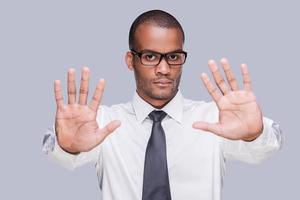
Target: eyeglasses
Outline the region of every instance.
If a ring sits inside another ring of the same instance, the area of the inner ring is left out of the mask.
[[[159,65],[159,64],[164,57],[165,59],[165,60],[170,66],[175,67],[181,67],[182,64],[184,64],[187,56],[187,52],[180,50],[167,53],[163,54],[158,52],[147,50],[143,50],[140,52],[134,51],[136,50],[131,49],[131,52],[135,55],[139,57],[141,64],[145,65],[146,66],[155,66]]]

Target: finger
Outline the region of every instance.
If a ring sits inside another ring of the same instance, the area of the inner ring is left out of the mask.
[[[220,90],[223,94],[227,94],[229,91],[228,87],[227,87],[226,83],[223,78],[219,70],[218,69],[218,68],[215,61],[213,60],[209,60],[208,64],[211,71],[213,75],[214,81],[215,79],[216,84]]]
[[[193,128],[198,129],[205,131],[207,131],[223,137],[222,134],[222,130],[221,132],[222,128],[221,130],[220,125],[219,123],[210,123],[199,121],[198,122],[194,122],[193,124]]]
[[[113,121],[108,124],[103,128],[102,129],[98,129],[96,136],[96,140],[97,144],[101,143],[106,137],[117,129],[121,124],[122,123],[118,120],[115,120]]]
[[[248,70],[248,68],[246,64],[241,64],[241,68],[243,79],[244,89],[248,91],[251,91],[252,89],[250,76]]]
[[[90,104],[90,108],[95,111],[97,111],[99,106],[100,105],[104,90],[105,83],[106,82],[102,79],[98,81],[93,97]]]
[[[68,72],[68,104],[74,104],[76,101],[76,91],[75,74],[75,70],[73,69],[69,69]]]
[[[204,84],[207,90],[215,102],[217,102],[221,97],[221,95],[216,88],[211,82],[207,74],[203,73],[201,76],[202,81]]]
[[[226,58],[222,58],[220,62],[221,62],[221,65],[224,71],[228,82],[230,86],[233,91],[239,90],[238,84],[236,79],[235,78],[230,66],[230,65],[227,59]]]
[[[58,108],[60,108],[64,106],[63,98],[62,93],[61,84],[60,80],[55,80],[54,83],[54,90],[56,102]]]
[[[80,89],[79,100],[79,104],[84,105],[88,104],[87,103],[87,100],[89,84],[89,76],[90,72],[88,67],[84,67],[82,70],[81,79]]]

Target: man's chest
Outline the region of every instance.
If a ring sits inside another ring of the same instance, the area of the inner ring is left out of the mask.
[[[163,124],[166,139],[167,157],[170,180],[179,181],[186,178],[192,180],[201,178],[203,180],[207,175],[211,176],[212,170],[215,170],[215,165],[220,165],[220,151],[218,141],[216,137],[209,133],[200,132],[197,130],[193,129],[191,124],[168,123],[166,120]],[[145,122],[145,124],[138,124],[133,122],[129,122],[115,133],[105,145],[102,152],[103,160],[103,167],[108,169],[121,170],[119,174],[121,175],[125,173],[128,178],[140,183],[143,177],[144,161],[147,144],[151,133],[151,122]],[[113,173],[113,170],[109,170]]]

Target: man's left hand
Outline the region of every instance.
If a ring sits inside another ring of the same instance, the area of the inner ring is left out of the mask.
[[[215,102],[219,110],[219,122],[215,123],[209,123],[201,121],[196,122],[192,125],[195,129],[199,129],[211,132],[222,137],[233,140],[238,140],[251,141],[257,138],[263,132],[263,123],[261,110],[252,91],[250,78],[246,64],[241,64],[241,69],[244,87],[243,89],[239,89],[237,81],[234,76],[227,59],[223,58],[220,62],[225,74],[227,80],[227,84],[221,74],[214,60],[210,60],[208,64],[214,78],[216,84],[219,89],[218,91],[210,80],[207,74],[204,73],[200,76],[209,93]]]

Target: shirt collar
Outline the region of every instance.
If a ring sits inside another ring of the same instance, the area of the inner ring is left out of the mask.
[[[161,109],[162,110],[166,112],[170,117],[174,119],[178,122],[180,123],[182,122],[183,108],[183,98],[181,92],[180,93],[179,89],[177,93],[170,102]],[[156,109],[151,105],[145,101],[139,96],[137,92],[135,92],[132,103],[138,122],[142,123],[147,117],[149,113]]]

